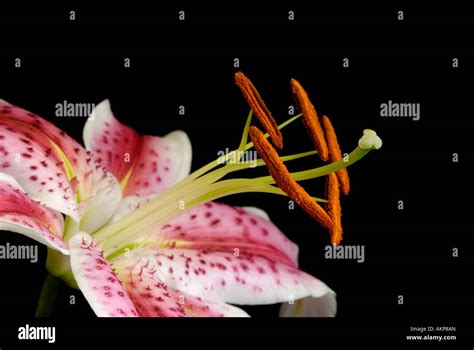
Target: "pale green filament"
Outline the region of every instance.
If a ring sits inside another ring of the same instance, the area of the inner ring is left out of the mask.
[[[172,186],[165,192],[159,195],[149,202],[123,218],[116,222],[105,226],[95,233],[94,236],[98,242],[104,241],[110,236],[119,231],[122,231],[137,221],[142,219],[146,216],[152,214],[156,215],[156,211],[166,207],[168,202],[175,201],[175,203],[179,202],[186,193],[191,191],[205,183],[213,183],[229,173],[237,170],[249,168],[248,164],[237,165],[227,164],[222,168],[209,174],[205,174],[213,169],[223,164],[234,157],[236,151],[232,151],[225,156],[221,161],[217,159],[207,164],[189,175],[184,179]],[[245,144],[244,150],[247,150],[253,147],[253,142],[245,143],[247,139],[250,122],[252,117],[251,111],[248,116],[240,144],[240,147]],[[278,126],[279,130],[283,128],[299,118],[301,114],[291,118]],[[268,132],[264,137],[269,137]],[[290,161],[292,156],[288,156]],[[263,166],[263,161],[259,163]]]
[[[238,150],[244,150],[247,143],[248,137],[248,133],[250,126],[253,114],[252,110],[250,110],[250,111],[247,118],[240,144],[238,148]]]
[[[144,237],[186,211],[207,202],[233,194],[255,192],[286,195],[280,188],[274,186],[275,182],[271,176],[264,176],[251,179],[240,178],[224,180],[220,179],[232,172],[265,165],[261,158],[252,162],[240,162],[243,152],[253,148],[253,142],[247,143],[249,127],[252,119],[251,111],[247,118],[240,144],[237,149],[209,163],[191,174],[184,179],[150,201],[118,221],[102,228],[94,234],[96,240],[103,243],[103,248],[108,258],[113,258],[119,255],[128,247],[135,247],[139,238]],[[291,173],[294,180],[300,181],[324,176],[351,165],[366,155],[371,150],[357,147],[346,157],[338,161],[313,169]],[[317,154],[316,150],[280,157],[281,161],[285,162]],[[280,130],[297,119],[302,115],[298,115],[277,126]],[[316,201],[326,202],[326,200],[319,198],[312,198]],[[220,165],[220,169],[214,169]],[[264,136],[269,137],[268,133]]]
[[[112,249],[114,251],[121,248],[122,244],[129,244],[152,229],[160,227],[184,212],[192,208],[207,202],[223,197],[240,193],[248,193],[253,192],[268,193],[282,195],[286,195],[282,190],[276,187],[262,183],[259,183],[251,179],[230,179],[215,183],[204,185],[199,188],[194,188],[192,192],[187,195],[179,197],[171,201],[154,215],[149,215],[132,225],[123,228],[108,237],[103,246],[104,250]],[[326,200],[318,198],[313,198],[317,201],[322,202],[326,202]],[[174,206],[169,204],[174,202]]]

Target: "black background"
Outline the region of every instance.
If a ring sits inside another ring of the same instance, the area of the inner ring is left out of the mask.
[[[1,261],[0,311],[2,327],[0,344],[15,338],[18,325],[47,323],[58,327],[58,344],[88,335],[117,335],[250,334],[331,336],[331,340],[352,339],[376,340],[386,335],[401,345],[411,345],[404,340],[411,326],[456,326],[459,340],[444,345],[451,348],[465,341],[471,345],[473,301],[471,270],[473,259],[471,214],[472,108],[473,51],[468,37],[474,25],[472,14],[460,8],[409,9],[405,7],[379,8],[310,8],[291,6],[257,8],[245,5],[150,8],[112,7],[106,8],[70,7],[78,12],[76,22],[68,22],[68,9],[22,8],[3,9],[0,15],[3,46],[0,50],[0,97],[34,112],[55,123],[80,141],[84,119],[54,117],[55,104],[66,101],[97,103],[108,97],[117,118],[142,133],[161,135],[178,128],[187,131],[193,145],[193,170],[215,158],[219,150],[237,147],[248,108],[233,81],[233,59],[238,56],[242,69],[255,83],[279,123],[287,119],[288,105],[294,104],[288,85],[292,76],[305,86],[320,114],[329,114],[337,131],[343,151],[352,151],[365,128],[374,128],[384,141],[383,147],[349,168],[352,188],[350,196],[343,199],[344,244],[365,245],[366,262],[325,260],[324,248],[328,243],[327,233],[299,209],[287,211],[287,199],[258,193],[225,198],[223,202],[264,208],[276,224],[300,247],[300,267],[321,279],[338,293],[338,313],[335,319],[286,320],[274,318],[279,310],[274,305],[248,308],[255,320],[97,320],[79,291],[62,289],[51,320],[33,320],[34,312],[45,273],[46,250],[41,247],[41,262],[33,265],[26,261]],[[388,100],[421,103],[421,119],[380,118],[380,104]],[[285,154],[313,149],[303,125],[295,123],[284,129]],[[323,179],[303,183],[312,194],[323,196]],[[0,242],[32,243],[17,234],[1,233]],[[290,164],[293,170],[319,164],[317,157]],[[177,9],[186,9],[186,23],[177,22]],[[288,9],[296,10],[296,21],[290,24],[286,18]],[[405,10],[405,22],[396,21],[396,10]],[[22,58],[22,69],[14,69],[14,57]],[[186,105],[186,116],[178,116],[178,105]],[[131,58],[131,69],[123,68],[123,58]],[[342,68],[342,58],[350,57],[350,68]],[[397,200],[404,200],[405,210],[397,211]],[[459,58],[460,68],[452,68],[452,57]],[[404,295],[405,305],[397,305],[397,295]],[[69,295],[76,295],[76,305],[69,306]],[[452,248],[459,248],[459,258],[452,258]],[[459,163],[452,163],[453,152],[459,153]]]

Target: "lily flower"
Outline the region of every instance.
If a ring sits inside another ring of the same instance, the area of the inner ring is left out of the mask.
[[[335,293],[322,282],[298,269],[297,260],[298,248],[273,224],[265,213],[259,209],[234,207],[214,202],[218,198],[239,193],[256,192],[294,196],[294,187],[282,185],[282,179],[272,171],[272,161],[284,162],[317,154],[312,151],[277,158],[270,156],[264,143],[270,134],[250,132],[253,142],[247,142],[253,113],[249,113],[239,148],[190,174],[191,146],[187,135],[181,131],[172,132],[164,137],[142,136],[116,119],[107,100],[98,105],[86,123],[83,136],[86,149],[53,125],[37,115],[0,100],[0,229],[21,233],[48,246],[47,270],[73,287],[80,289],[97,316],[248,316],[244,311],[232,305],[250,305],[284,303],[297,306],[303,303],[311,305],[305,315],[333,316],[335,312]],[[347,162],[339,159],[321,167],[288,174],[295,181],[310,179],[332,174],[359,160],[372,149],[380,148],[381,142],[374,131],[365,133]],[[271,175],[252,179],[243,178],[221,179],[227,175],[254,166],[241,161],[243,153],[255,146],[262,158],[257,161],[257,166],[268,166]],[[302,200],[298,197],[294,200],[310,213],[317,201],[328,204],[331,235],[337,225],[332,209],[334,201],[308,196]],[[302,116],[298,115],[277,126],[278,132]],[[295,312],[282,310],[282,316]]]

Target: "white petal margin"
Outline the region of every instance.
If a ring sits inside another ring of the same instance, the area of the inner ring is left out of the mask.
[[[332,290],[323,296],[317,298],[310,296],[294,301],[291,303],[282,303],[280,310],[280,317],[335,317],[337,310],[337,304],[336,295]],[[255,207],[247,206],[249,207],[243,207],[244,210],[259,216],[267,220],[270,220],[269,215],[262,209]]]
[[[175,184],[176,183],[183,179],[190,173],[192,160],[192,148],[190,140],[186,132],[179,130],[169,132],[164,138],[167,144],[173,146],[171,147],[175,149],[180,150],[180,160],[179,164],[175,164],[173,171],[174,171]]]
[[[337,310],[337,306],[336,295],[333,291],[318,298],[310,297],[306,297],[302,299],[296,300],[292,303],[282,303],[280,310],[280,317],[335,317]]]
[[[98,317],[136,317],[138,314],[135,307],[112,267],[106,260],[95,241],[87,233],[81,232],[70,239],[69,244],[71,255],[71,268],[78,286],[82,293]]]
[[[256,207],[250,206],[245,206],[241,208],[243,209],[247,212],[258,216],[266,220],[271,221],[269,215],[262,209]]]
[[[0,230],[15,232],[22,234],[66,255],[70,255],[65,243],[62,239],[64,224],[62,215],[58,212],[43,206],[39,202],[32,200],[12,176],[0,172]]]

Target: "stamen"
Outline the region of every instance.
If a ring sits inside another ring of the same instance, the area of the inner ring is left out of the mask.
[[[325,138],[315,107],[311,102],[305,90],[297,80],[291,78],[291,88],[299,110],[303,115],[303,122],[310,135],[311,138],[320,158],[324,161],[328,161],[328,147]]]
[[[282,149],[283,145],[282,135],[271,113],[265,104],[259,93],[251,81],[241,72],[237,72],[235,75],[235,81],[242,92],[247,102],[262,125],[269,134],[273,143],[278,149]]]
[[[293,200],[324,227],[330,230],[333,226],[333,222],[324,209],[292,178],[290,173],[279,157],[276,151],[266,139],[261,131],[257,128],[253,126],[249,128],[249,133],[252,140],[257,151],[266,164],[272,177],[280,188]]]
[[[340,201],[340,197],[339,184],[337,176],[335,173],[329,173],[327,179],[327,199],[328,197],[327,209],[328,213],[334,224],[330,231],[330,240],[333,245],[338,245],[342,239],[341,209]]]
[[[341,150],[337,138],[336,134],[331,122],[327,116],[322,116],[322,122],[325,132],[329,153],[329,158],[332,163],[341,159],[342,158]],[[347,196],[350,190],[350,185],[349,176],[346,168],[342,168],[336,172],[342,192]]]

